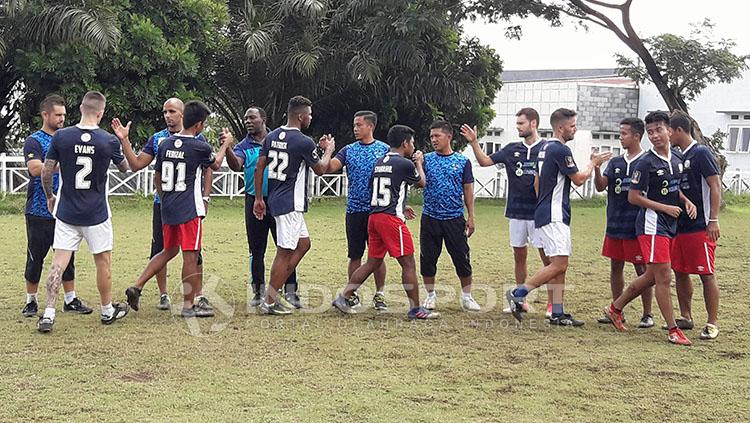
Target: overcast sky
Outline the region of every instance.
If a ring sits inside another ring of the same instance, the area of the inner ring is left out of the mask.
[[[547,21],[534,18],[512,20],[511,25],[522,25],[523,33],[521,40],[508,40],[504,35],[507,23],[466,22],[464,29],[467,36],[475,36],[484,43],[495,48],[503,61],[505,70],[600,68],[616,67],[614,53],[619,53],[634,56],[627,47],[610,31],[592,24],[587,32],[568,21],[560,28],[552,28]],[[737,43],[734,54],[750,54],[750,2],[739,0],[635,0],[632,6],[632,20],[634,28],[641,37],[670,33],[681,35],[689,35],[692,23],[709,18],[716,24],[714,33],[717,38],[731,38]]]

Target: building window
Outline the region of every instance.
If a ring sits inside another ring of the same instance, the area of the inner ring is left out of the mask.
[[[600,139],[600,134],[596,133],[594,133],[593,135],[592,133],[592,138],[595,139]]]
[[[739,119],[739,115],[731,115],[730,119],[733,120],[737,120]]]
[[[499,143],[487,142],[486,141],[484,150],[487,155],[490,155],[501,149],[501,144]]]
[[[746,152],[750,151],[750,127],[729,127],[729,139],[728,146],[725,151],[738,152]]]
[[[613,156],[620,156],[621,154],[621,149],[618,147],[614,147],[612,150]]]
[[[743,118],[745,120],[750,120],[750,115],[744,115]]]
[[[549,130],[539,130],[539,134],[541,138],[552,138],[553,134],[553,132]]]

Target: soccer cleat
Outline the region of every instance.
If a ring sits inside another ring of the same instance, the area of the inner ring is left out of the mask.
[[[461,304],[461,306],[464,311],[473,312],[477,312],[481,311],[481,307],[480,306],[475,300],[473,297],[469,296],[470,297],[462,297]]]
[[[183,318],[193,318],[197,317],[196,314],[196,309],[195,305],[189,308],[183,308],[181,311],[180,316]]]
[[[208,298],[204,296],[199,296],[196,303],[193,307],[196,312],[196,317],[213,317],[215,313],[212,307],[210,306]]]
[[[523,309],[522,302],[517,302],[513,293],[513,288],[506,290],[506,299],[508,303],[511,313],[515,319],[520,323],[523,319],[523,315],[522,317]]]
[[[93,310],[82,303],[78,297],[75,297],[69,304],[64,304],[63,311],[66,312],[72,312],[80,314],[92,314]]]
[[[641,319],[638,325],[639,328],[650,328],[654,326],[655,325],[653,317],[651,314],[645,314]],[[624,323],[624,319],[623,317],[623,321]]]
[[[141,295],[141,290],[135,286],[132,286],[126,289],[125,293],[127,300],[128,305],[135,311],[139,311],[139,299]]]
[[[700,339],[705,340],[709,340],[717,338],[719,334],[719,330],[718,326],[708,323],[707,323],[702,330],[700,334]]]
[[[549,323],[550,325],[579,327],[585,325],[585,321],[574,319],[571,314],[563,314],[561,315],[554,315],[550,317]]]
[[[435,319],[439,318],[440,314],[436,312],[427,309],[423,307],[416,307],[409,310],[407,314],[408,319],[413,320],[426,320]]]
[[[101,316],[101,320],[102,324],[106,325],[110,325],[116,321],[125,317],[128,313],[129,309],[127,304],[123,303],[112,303],[114,310],[113,314],[109,316],[103,315]]]
[[[354,297],[347,299],[340,293],[332,303],[333,306],[343,313],[348,314],[356,314],[355,306],[352,300]]]
[[[423,308],[429,310],[435,310],[437,306],[437,296],[434,292],[429,294],[428,294],[423,304]]]
[[[40,317],[37,324],[37,328],[39,332],[44,333],[46,333],[51,332],[54,324],[54,320],[48,317],[47,317],[41,316],[43,317]]]
[[[611,319],[606,315],[604,315],[596,320],[598,321],[596,322],[603,324],[610,324],[612,323]],[[622,322],[625,323],[626,321],[626,319],[623,311],[622,316]]]
[[[547,307],[545,314],[545,319],[549,320],[552,316],[552,304],[548,304]]]
[[[378,294],[376,293],[373,298],[373,305],[375,310],[380,311],[386,311],[388,310],[388,306],[385,300],[385,296],[382,294]]]
[[[271,305],[266,304],[264,300],[258,309],[261,314],[270,315],[287,315],[292,314],[292,309],[283,307],[278,301]]]
[[[155,307],[159,310],[170,310],[171,308],[171,303],[168,294],[161,294],[160,296],[159,303]]]
[[[674,320],[678,328],[682,330],[690,330],[694,328],[694,324],[693,320],[684,318],[685,317],[680,317]],[[667,325],[665,323],[662,327],[662,329],[667,330],[669,329]]]
[[[296,309],[300,309],[303,308],[303,305],[300,298],[296,293],[297,292],[287,292],[285,295],[285,299],[292,307]]]
[[[31,301],[25,305],[22,311],[22,315],[25,317],[34,317],[37,315],[38,311],[38,303],[35,301]]]
[[[603,311],[604,315],[608,317],[615,328],[619,331],[626,331],[627,329],[623,323],[623,315],[621,311],[619,312],[616,311],[613,304],[609,304],[611,305],[606,307]]]
[[[347,300],[350,306],[353,308],[357,309],[361,307],[361,301],[356,291],[354,292],[353,292],[351,297]]]
[[[524,302],[522,306],[522,312],[527,313],[531,310],[531,308],[527,302]],[[507,314],[511,314],[511,310],[510,307],[506,307],[503,309],[503,313]],[[548,318],[549,318],[549,316],[545,317]],[[551,317],[551,312],[550,315]]]
[[[293,310],[295,309],[294,305],[293,305],[284,298],[284,296],[279,293],[276,298],[275,304],[279,304],[282,307],[288,310]]]
[[[668,338],[669,342],[674,344],[688,346],[692,345],[691,341],[685,336],[683,332],[678,326],[674,328],[669,330]]]

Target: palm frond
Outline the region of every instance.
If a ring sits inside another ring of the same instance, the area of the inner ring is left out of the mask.
[[[321,56],[321,51],[318,49],[314,49],[310,51],[298,51],[287,55],[282,62],[282,66],[285,70],[294,72],[305,78],[309,78],[313,76],[318,67]]]
[[[61,5],[46,9],[39,14],[30,19],[26,26],[26,36],[42,43],[80,41],[100,52],[105,52],[115,47],[120,42],[121,34],[116,16],[107,13]]]
[[[284,12],[286,16],[299,16],[305,19],[313,20],[313,21],[321,19],[325,16],[329,8],[328,1],[324,0],[281,0],[281,8]]]
[[[21,14],[28,4],[30,2],[27,0],[6,0],[0,2],[0,16],[7,16],[13,18]]]
[[[378,83],[382,76],[382,71],[378,62],[365,52],[357,52],[347,64],[347,69],[353,79],[362,85],[374,85]]]

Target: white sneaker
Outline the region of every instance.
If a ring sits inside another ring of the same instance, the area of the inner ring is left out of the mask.
[[[481,306],[477,303],[473,297],[469,296],[470,297],[462,297],[461,304],[463,310],[470,312],[477,312],[481,310]]]
[[[437,297],[434,293],[433,295],[428,294],[424,302],[423,307],[428,310],[434,310],[436,309],[437,301]]]

